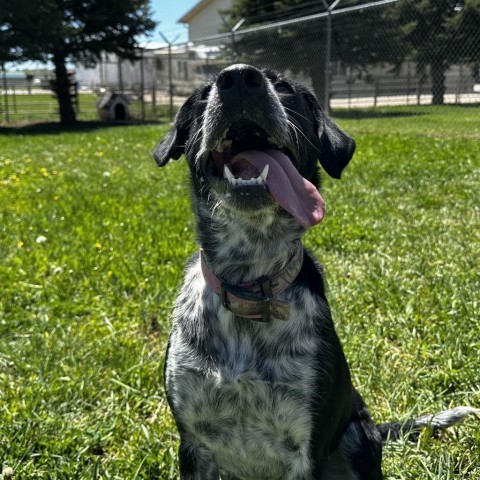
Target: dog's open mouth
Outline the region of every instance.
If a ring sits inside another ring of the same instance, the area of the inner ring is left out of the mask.
[[[260,170],[254,159],[248,159],[239,155],[244,152],[251,151],[281,150],[282,148],[274,138],[269,136],[266,131],[254,122],[242,120],[234,123],[227,129],[217,143],[214,149],[211,153],[212,167],[211,173],[218,178],[226,180],[230,191],[239,190],[245,187],[253,186],[266,187],[266,180],[268,173],[268,166],[264,167]],[[290,151],[286,155],[291,156]]]
[[[219,181],[226,185],[226,190],[230,195],[251,196],[257,199],[268,192],[273,199],[296,219],[302,226],[308,227],[318,224],[323,219],[324,211],[324,201],[313,184],[299,174],[293,163],[294,158],[292,153],[277,140],[267,134],[264,129],[252,122],[243,121],[232,124],[219,141],[211,154],[210,174]]]

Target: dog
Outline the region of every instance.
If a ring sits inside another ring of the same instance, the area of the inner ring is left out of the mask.
[[[339,179],[355,151],[355,142],[323,113],[310,89],[273,71],[237,63],[223,70],[211,81],[196,90],[180,109],[171,129],[157,147],[153,156],[160,167],[185,154],[190,172],[192,199],[200,251],[188,261],[184,283],[176,300],[165,366],[165,391],[180,434],[179,463],[181,480],[311,480],[315,479],[376,480],[382,478],[382,445],[387,438],[429,424],[442,428],[475,411],[467,406],[408,422],[375,425],[362,398],[352,384],[348,365],[335,330],[325,292],[322,265],[300,243],[305,230],[322,222],[326,205],[318,190],[320,179],[318,161],[326,174]]]

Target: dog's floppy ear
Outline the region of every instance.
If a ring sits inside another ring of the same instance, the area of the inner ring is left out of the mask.
[[[347,165],[352,157],[355,150],[355,141],[340,129],[326,116],[322,114],[323,120],[323,130],[320,135],[321,151],[320,162],[325,171],[334,178],[339,179],[343,170]]]
[[[305,94],[316,119],[320,145],[320,163],[324,169],[331,177],[339,179],[343,170],[347,165],[352,157],[355,150],[355,141],[344,132],[326,115],[322,111],[315,96],[309,92]]]
[[[162,167],[167,164],[170,159],[178,160],[185,152],[185,146],[188,139],[189,130],[191,125],[193,108],[196,97],[195,93],[185,102],[178,112],[176,116],[172,127],[156,148],[154,152],[154,158],[158,166]]]

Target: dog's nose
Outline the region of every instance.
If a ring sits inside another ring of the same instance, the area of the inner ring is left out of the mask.
[[[233,65],[225,69],[219,74],[216,82],[220,95],[227,96],[237,93],[246,93],[252,95],[263,93],[265,84],[262,72],[254,67],[249,65],[241,64],[236,65]]]

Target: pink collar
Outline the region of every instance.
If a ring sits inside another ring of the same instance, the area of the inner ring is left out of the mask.
[[[274,298],[288,288],[298,276],[303,263],[303,247],[300,242],[284,268],[279,272],[271,277],[262,277],[253,281],[236,285],[230,285],[217,278],[207,266],[202,250],[200,250],[201,267],[203,276],[207,284],[221,299],[224,307],[237,316],[249,319],[267,322],[272,318],[284,320],[289,320],[290,308],[289,303]]]

